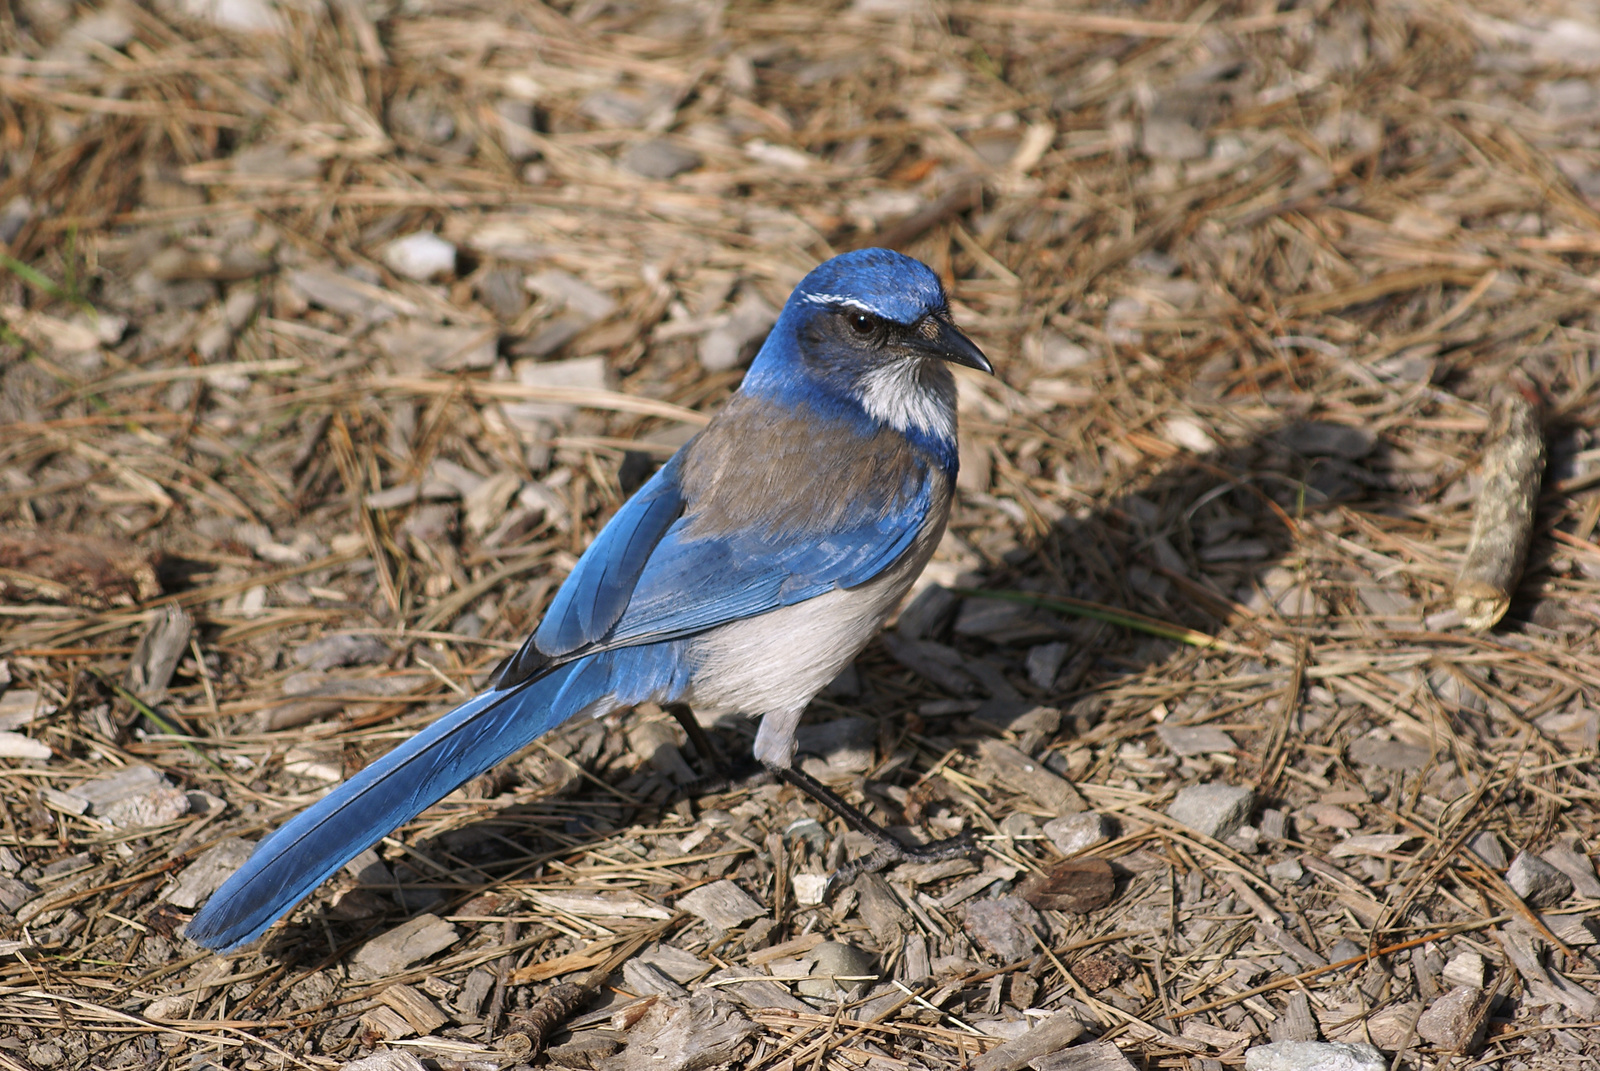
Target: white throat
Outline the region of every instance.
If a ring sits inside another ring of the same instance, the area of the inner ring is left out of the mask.
[[[941,441],[954,442],[956,435],[956,414],[954,390],[942,390],[937,382],[926,382],[920,372],[921,359],[911,357],[885,363],[866,372],[857,382],[861,405],[867,413],[903,434],[913,430]]]

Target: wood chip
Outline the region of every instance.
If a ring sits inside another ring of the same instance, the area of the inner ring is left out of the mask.
[[[1019,1071],[1035,1059],[1059,1052],[1082,1036],[1084,1029],[1083,1023],[1066,1011],[1059,1011],[1033,1025],[1025,1033],[983,1054],[972,1061],[973,1071]]]
[[[450,1020],[430,998],[411,986],[397,984],[388,987],[378,994],[378,1000],[400,1014],[415,1033],[427,1036]]]
[[[415,964],[429,958],[455,943],[458,933],[455,926],[431,914],[422,914],[366,943],[351,956],[350,965],[352,974],[363,979],[376,980],[400,973]]]
[[[1041,806],[1057,815],[1088,810],[1090,805],[1072,784],[1044,767],[1018,748],[996,740],[986,740],[979,743],[979,752],[985,769],[1008,787],[1031,797]]]
[[[1486,632],[1504,616],[1521,575],[1531,535],[1545,460],[1544,440],[1533,405],[1519,392],[1511,389],[1496,404],[1491,441],[1483,457],[1483,486],[1475,501],[1472,529],[1467,552],[1455,581],[1452,597],[1467,629]]]
[[[1115,894],[1115,878],[1109,863],[1102,859],[1070,859],[1054,865],[1044,876],[1030,875],[1019,887],[1020,895],[1039,910],[1056,910],[1079,914],[1085,914],[1099,909],[1110,903]]]
[[[765,916],[768,911],[732,881],[723,879],[690,891],[679,898],[676,906],[701,918],[716,929],[725,930],[734,928],[747,920]]]

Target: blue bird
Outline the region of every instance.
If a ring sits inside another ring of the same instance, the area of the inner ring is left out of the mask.
[[[795,289],[740,387],[714,419],[629,499],[587,548],[529,640],[498,668],[487,689],[367,767],[265,839],[187,926],[186,935],[213,950],[228,951],[253,939],[356,855],[467,781],[496,765],[567,719],[655,701],[675,713],[707,760],[711,759],[690,709],[761,717],[753,753],[765,770],[818,799],[878,845],[866,866],[902,859],[945,858],[972,850],[964,837],[909,849],[794,764],[797,725],[810,700],[856,656],[900,601],[935,549],[946,526],[957,469],[956,388],[948,363],[993,372],[983,353],[953,325],[941,281],[925,264],[887,249],[865,249],[834,257],[809,273]]]

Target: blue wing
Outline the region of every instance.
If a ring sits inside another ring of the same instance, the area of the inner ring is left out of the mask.
[[[543,654],[552,658],[570,655],[605,636],[623,615],[636,585],[660,540],[683,512],[684,501],[679,480],[682,452],[674,456],[622,506],[582,555],[576,567],[558,591],[530,642]]]
[[[696,538],[687,534],[688,519],[675,523],[661,541],[634,590],[626,610],[605,641],[607,646],[644,643],[679,637],[813,598],[836,588],[852,588],[870,581],[904,554],[922,532],[932,506],[931,490],[925,481],[919,492],[888,513],[866,519],[861,524],[825,533],[802,533],[779,539],[756,532]]]
[[[925,472],[919,484],[888,506],[826,529],[774,532],[747,528],[726,534],[695,535],[693,513],[688,514],[679,479],[679,453],[628,501],[588,548],[554,600],[529,644],[548,659],[560,660],[599,651],[682,637],[871,580],[905,553],[919,536],[936,508],[933,480]]]

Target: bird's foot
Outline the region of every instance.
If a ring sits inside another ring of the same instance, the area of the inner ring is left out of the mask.
[[[903,863],[928,863],[968,857],[978,850],[975,832],[969,830],[955,836],[916,846],[905,846],[879,828],[878,835],[866,832],[875,842],[874,850],[866,855],[841,865],[829,879],[829,892],[851,884],[860,874],[877,872],[888,866]]]
[[[850,883],[861,873],[875,872],[891,864],[903,862],[934,862],[971,855],[977,850],[976,837],[970,832],[918,846],[905,846],[859,809],[798,768],[769,766],[773,775],[803,791],[839,816],[852,828],[870,838],[876,847],[867,856],[839,867],[830,880],[829,891]]]

